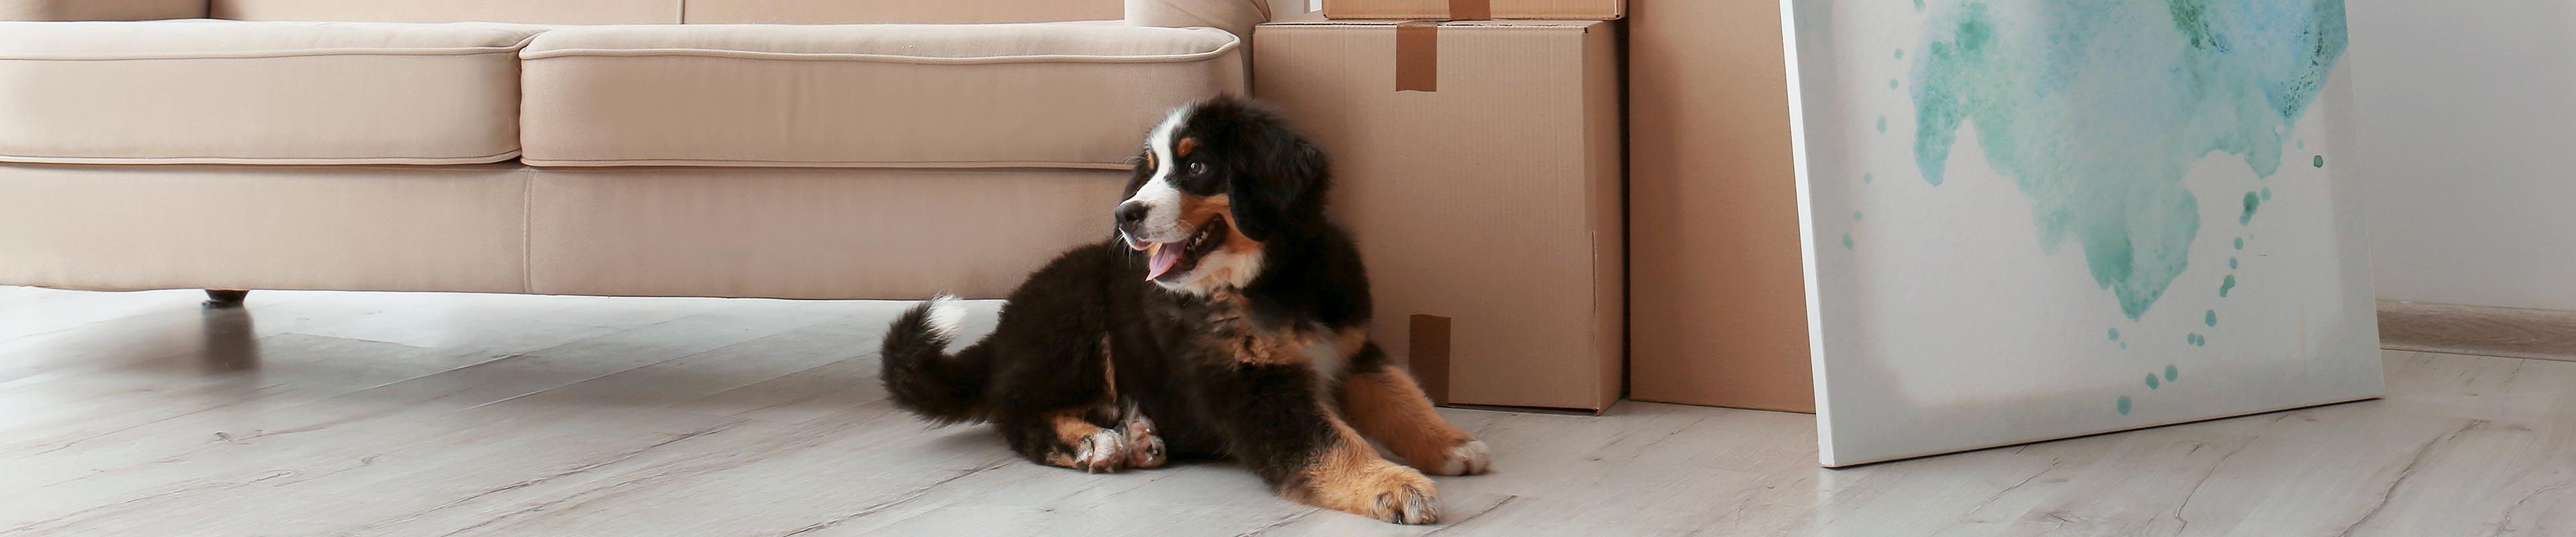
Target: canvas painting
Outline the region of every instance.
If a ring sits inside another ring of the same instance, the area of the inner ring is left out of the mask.
[[[1822,463],[1843,466],[2371,398],[2382,391],[2371,285],[2358,210],[2341,149],[2352,147],[2343,0],[1873,0],[1785,0],[1805,237]]]

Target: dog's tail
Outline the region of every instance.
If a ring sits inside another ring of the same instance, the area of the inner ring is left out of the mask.
[[[912,307],[893,322],[883,340],[881,379],[896,406],[939,425],[982,420],[984,415],[983,395],[991,375],[986,345],[979,343],[952,355],[946,351],[963,321],[965,310],[954,297],[943,295]]]

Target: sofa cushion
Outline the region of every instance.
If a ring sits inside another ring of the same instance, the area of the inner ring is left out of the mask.
[[[214,18],[241,20],[424,22],[452,22],[471,21],[549,24],[680,24],[683,0],[207,0],[208,8]]]
[[[1144,133],[1170,107],[1224,92],[1240,92],[1246,82],[1235,36],[1219,30],[1066,23],[953,26],[923,25],[762,26],[758,25],[614,26],[566,28],[542,34],[523,51],[525,77],[522,136],[526,162],[541,166],[688,165],[847,167],[1005,167],[1124,168]]]
[[[684,4],[684,19],[691,24],[733,24],[756,23],[783,24],[1003,23],[1054,21],[1111,20],[1121,19],[1121,0],[690,0]]]
[[[198,18],[207,16],[207,0],[0,0],[0,20],[26,21],[145,20]]]
[[[56,163],[433,164],[497,162],[516,156],[517,50],[540,28],[486,24],[311,23],[200,21],[135,22],[0,22],[0,80],[9,84],[0,94],[0,161]]]

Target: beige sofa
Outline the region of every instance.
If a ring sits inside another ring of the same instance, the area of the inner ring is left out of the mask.
[[[1246,88],[1245,38],[1266,10],[1253,0],[624,0],[0,0],[0,58],[0,284],[89,289],[295,289],[806,298],[918,298],[941,292],[995,298],[1062,247],[1101,238],[1142,132],[1169,106]]]

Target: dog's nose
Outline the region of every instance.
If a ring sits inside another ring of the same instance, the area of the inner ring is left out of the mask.
[[[1117,224],[1121,230],[1131,230],[1145,219],[1151,208],[1141,202],[1131,201],[1120,205],[1113,213]]]

